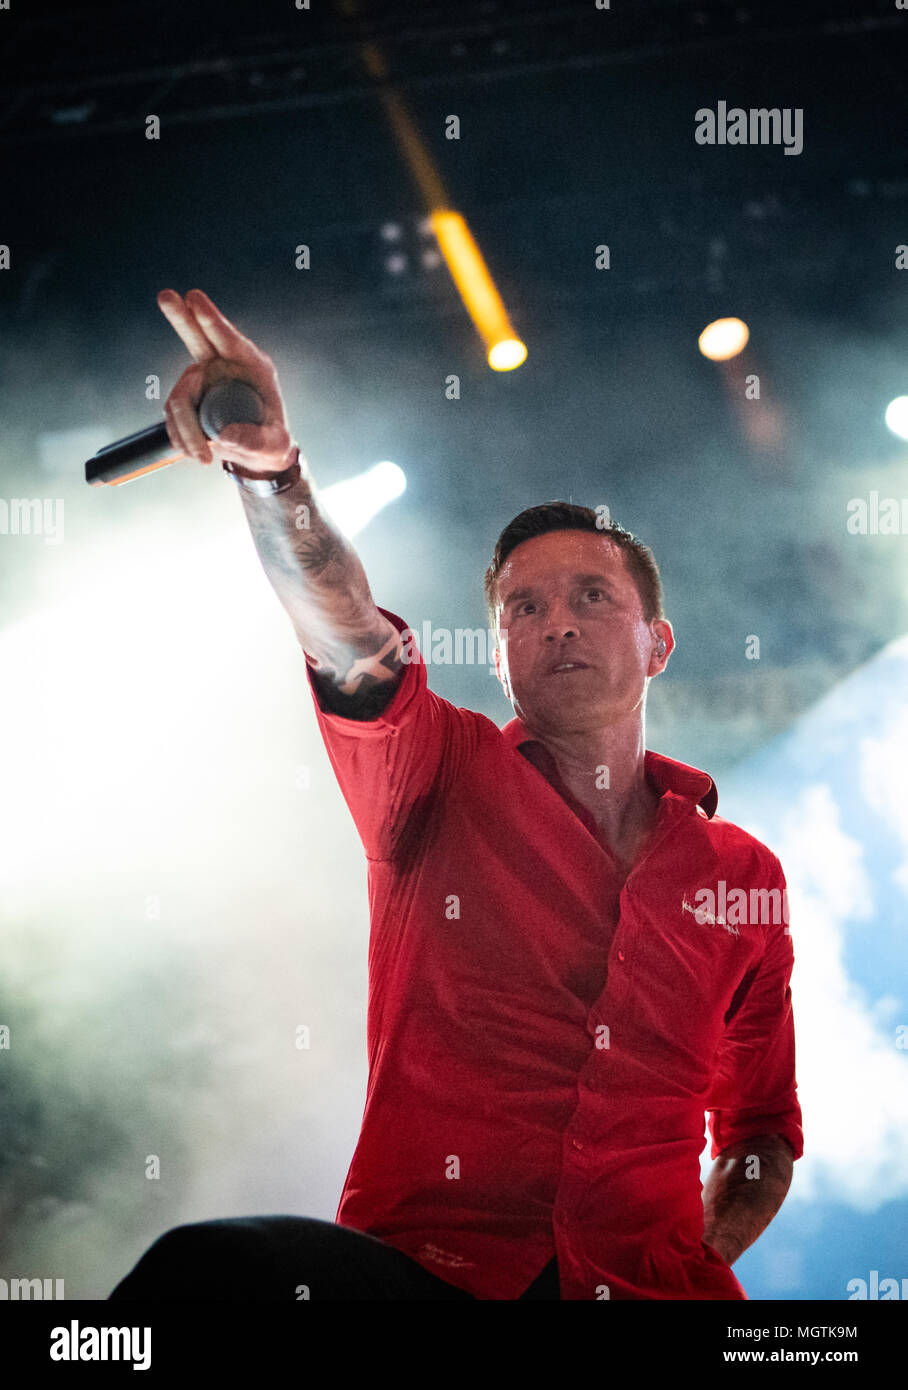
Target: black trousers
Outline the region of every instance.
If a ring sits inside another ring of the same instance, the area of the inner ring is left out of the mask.
[[[264,1300],[280,1301],[310,1299],[359,1300],[403,1299],[476,1301],[473,1296],[440,1278],[378,1238],[324,1220],[284,1215],[270,1215],[216,1220],[174,1227],[155,1241],[108,1297],[113,1300]],[[553,1300],[561,1299],[556,1258],[518,1298]]]

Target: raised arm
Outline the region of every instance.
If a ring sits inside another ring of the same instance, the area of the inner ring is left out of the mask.
[[[263,498],[240,484],[238,489],[263,569],[287,613],[315,677],[324,706],[350,718],[374,718],[394,696],[403,669],[401,635],[375,605],[359,556],[320,506],[309,466],[291,437],[276,370],[271,359],[237,329],[201,290],[192,290],[183,298],[171,289],[158,295],[158,304],[195,359],[168,397],[164,413],[172,445],[204,465],[230,460],[252,474],[264,476],[285,470],[299,454],[300,477],[289,489]],[[265,421],[260,425],[232,425],[210,442],[201,429],[195,410],[205,389],[231,376],[250,382],[265,401]]]
[[[394,696],[403,668],[400,633],[375,606],[363,567],[354,549],[318,504],[316,490],[306,460],[300,455],[301,477],[290,489],[266,498],[240,487],[244,509],[263,568],[289,616],[314,675],[324,709],[353,718],[374,718]]]

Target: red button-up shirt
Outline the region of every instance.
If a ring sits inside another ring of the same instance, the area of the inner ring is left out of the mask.
[[[661,796],[655,830],[625,881],[595,833],[594,819],[560,782],[551,756],[516,717],[501,729],[480,713],[456,707],[430,690],[422,658],[410,663],[385,713],[367,722],[325,712],[307,666],[320,731],[367,856],[370,915],[367,1036],[369,1073],[362,1128],[337,1211],[336,1222],[378,1236],[440,1277],[481,1299],[516,1299],[557,1253],[562,1299],[744,1299],[746,1294],[727,1263],[704,1242],[700,1168],[707,1109],[712,1157],[732,1142],[775,1132],[802,1154],[789,980],[794,956],[786,923],[731,926],[718,908],[720,889],[785,889],[781,864],[761,842],[715,814],[718,793],[708,774],[647,750],[644,770]],[[696,912],[706,887],[718,896],[712,922]],[[401,632],[404,619],[381,609]]]

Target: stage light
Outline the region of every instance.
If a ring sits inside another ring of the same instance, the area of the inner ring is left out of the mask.
[[[319,500],[341,531],[351,540],[385,506],[402,494],[406,486],[406,475],[397,464],[387,460],[378,463],[364,473],[319,490]]]
[[[908,396],[899,396],[891,401],[885,412],[885,421],[890,431],[899,437],[908,440]]]
[[[516,337],[499,294],[493,282],[480,251],[462,215],[451,210],[451,200],[429,150],[403,97],[390,85],[388,66],[382,49],[372,41],[360,46],[360,56],[368,73],[380,82],[379,96],[403,156],[430,214],[419,222],[419,234],[426,238],[434,232],[439,248],[464,304],[484,342],[490,367],[499,372],[517,368],[527,357],[527,349]],[[399,224],[386,224],[382,234],[387,238],[389,228]],[[399,268],[386,261],[386,267],[392,271]],[[432,262],[424,262],[428,269]]]
[[[433,212],[432,220],[439,246],[462,300],[486,346],[489,363],[495,370],[510,370],[520,365],[526,358],[526,348],[517,338],[509,321],[504,305],[488,271],[481,253],[462,215],[448,210]]]
[[[749,339],[749,329],[743,321],[735,317],[729,317],[716,320],[709,324],[701,333],[698,340],[699,349],[704,356],[714,361],[722,361],[730,359],[742,351]]]
[[[511,370],[521,365],[526,358],[527,354],[526,346],[517,338],[507,338],[493,345],[490,349],[488,355],[489,364],[494,370],[501,371]]]

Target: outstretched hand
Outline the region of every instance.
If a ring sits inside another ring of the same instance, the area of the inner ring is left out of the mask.
[[[197,288],[182,297],[170,288],[158,293],[157,304],[191,353],[194,363],[185,370],[165,402],[165,422],[172,447],[203,464],[228,459],[254,472],[276,472],[288,467],[294,448],[276,370],[272,361],[223,314],[208,296]],[[228,378],[238,378],[250,384],[264,401],[265,417],[262,425],[236,424],[228,426],[212,441],[203,432],[196,413],[199,401],[208,388]]]

